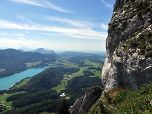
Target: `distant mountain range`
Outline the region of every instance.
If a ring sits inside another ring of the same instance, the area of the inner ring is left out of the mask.
[[[52,50],[46,50],[43,48],[39,48],[31,52],[37,52],[43,54],[52,54],[56,53]]]
[[[56,53],[52,50],[47,50],[43,48],[40,48],[33,50],[26,47],[22,47],[21,49],[18,49],[22,52],[37,52],[43,54],[53,54]]]
[[[29,51],[33,49],[28,48],[24,46],[25,47],[20,48],[19,50],[25,51]]]

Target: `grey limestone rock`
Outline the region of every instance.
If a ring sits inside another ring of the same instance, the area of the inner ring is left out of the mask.
[[[152,35],[152,1],[150,0],[116,0],[114,7],[113,15],[109,24],[108,33],[108,35],[106,41],[107,58],[106,58],[104,66],[103,66],[101,78],[102,82],[103,82],[105,91],[107,91],[115,87],[132,88],[136,90],[138,90],[140,84],[145,83],[152,81],[152,55],[149,56],[150,53],[152,53],[152,36],[150,36],[150,34]],[[149,33],[149,36],[149,37],[145,35]]]
[[[76,100],[74,104],[69,110],[70,114],[85,114],[92,104],[100,97],[101,93],[102,93],[101,88],[97,87],[98,86],[94,86],[90,89],[88,89],[84,96],[81,97]]]

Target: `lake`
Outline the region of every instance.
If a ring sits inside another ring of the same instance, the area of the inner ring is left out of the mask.
[[[47,68],[48,68],[50,67],[46,67],[42,68],[31,68],[26,70],[19,73],[14,74],[6,77],[0,78],[0,90],[3,90],[8,89],[12,86],[17,82],[18,82],[27,77],[32,77],[37,74],[41,72]]]

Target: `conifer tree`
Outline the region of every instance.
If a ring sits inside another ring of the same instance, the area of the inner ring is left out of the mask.
[[[57,114],[69,114],[68,110],[69,108],[65,99],[66,98],[62,98],[62,102],[58,107],[56,113]]]

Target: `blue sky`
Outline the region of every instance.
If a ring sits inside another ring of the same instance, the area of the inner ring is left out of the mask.
[[[77,50],[104,51],[106,50],[105,45],[105,40],[107,36],[107,32],[108,24],[112,16],[113,6],[116,0],[1,0],[0,9],[0,48],[13,48],[18,49],[22,47],[25,47],[33,49],[39,48],[43,48],[55,50]]]

